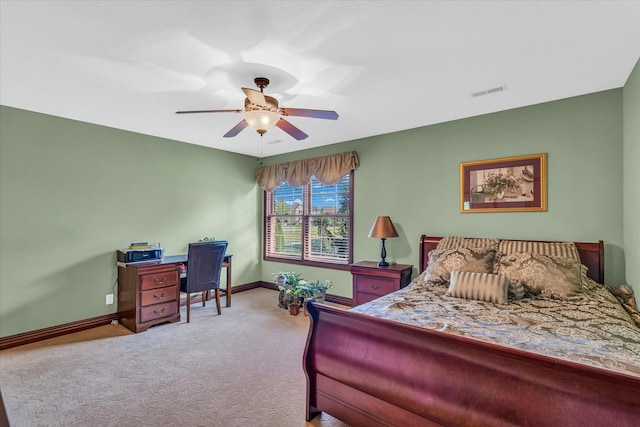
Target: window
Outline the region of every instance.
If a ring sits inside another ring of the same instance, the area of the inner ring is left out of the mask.
[[[313,178],[310,183],[299,188],[294,188],[286,183],[279,186],[272,192],[265,192],[265,225],[264,229],[265,251],[264,256],[265,260],[296,263],[333,268],[346,268],[352,261],[353,185],[353,170],[344,176],[341,181],[334,185],[325,185]]]

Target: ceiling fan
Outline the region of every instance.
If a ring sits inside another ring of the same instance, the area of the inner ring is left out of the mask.
[[[260,91],[248,88],[242,88],[246,96],[244,109],[176,111],[176,114],[207,113],[229,112],[244,113],[244,119],[225,134],[224,137],[234,137],[246,127],[250,126],[262,135],[276,126],[283,130],[297,140],[302,140],[308,137],[308,135],[288,121],[283,118],[283,116],[295,116],[335,120],[339,117],[335,111],[289,108],[280,108],[276,99],[263,93],[264,88],[268,86],[269,80],[263,77],[259,77],[254,79],[255,84],[260,88]]]

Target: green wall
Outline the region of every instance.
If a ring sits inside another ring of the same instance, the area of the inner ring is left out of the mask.
[[[419,258],[418,243],[420,234],[477,236],[528,239],[545,239],[583,241],[604,240],[606,245],[606,281],[619,284],[624,278],[622,211],[622,90],[618,89],[456,121],[263,159],[264,164],[269,164],[352,150],[358,151],[361,166],[355,172],[354,221],[354,260],[378,260],[380,251],[379,240],[367,239],[368,231],[377,215],[390,215],[401,237],[387,240],[387,260],[414,265],[414,277]],[[459,162],[538,153],[548,153],[548,212],[484,213],[459,213]],[[333,293],[351,297],[351,280],[348,272],[298,267],[282,263],[262,262],[263,280],[270,280],[271,273],[281,270],[303,272],[304,276],[315,279],[327,278],[334,281]]]
[[[623,175],[624,179],[623,194],[623,227],[624,231],[623,242],[626,258],[626,282],[632,286],[636,293],[636,300],[640,301],[640,261],[640,223],[638,219],[640,215],[640,89],[640,61],[638,61],[623,89]]]
[[[351,278],[349,272],[261,261],[262,192],[255,183],[255,166],[353,150],[358,152],[361,164],[355,175],[354,260],[378,260],[381,242],[366,237],[376,215],[391,215],[401,237],[387,240],[388,261],[413,264],[417,275],[418,241],[420,234],[482,236],[525,239],[604,240],[606,245],[606,282],[612,284],[625,282],[625,257],[637,260],[640,247],[639,225],[636,219],[639,207],[637,162],[640,143],[637,119],[640,102],[638,94],[639,74],[637,66],[626,87],[512,110],[271,157],[258,162],[251,157],[5,107],[0,112],[0,337],[112,313],[116,307],[104,305],[105,295],[112,292],[116,277],[115,250],[135,241],[161,242],[169,254],[186,252],[187,243],[209,234],[229,241],[234,258],[233,285],[272,280],[274,271],[301,271],[307,279],[329,279],[335,283],[331,293],[351,298]],[[548,154],[548,212],[528,213],[459,213],[459,162],[544,152]],[[640,285],[638,262],[627,262],[626,278],[637,290]],[[132,185],[133,178],[148,179],[146,184]]]
[[[115,250],[135,241],[161,242],[167,254],[186,253],[188,241],[196,241],[206,235],[230,240],[229,252],[234,255],[232,280],[234,285],[259,280],[260,229],[258,187],[255,182],[255,158],[207,148],[5,107],[0,109],[0,335],[4,336],[113,313],[117,305],[105,305],[105,294],[112,293],[116,277]]]

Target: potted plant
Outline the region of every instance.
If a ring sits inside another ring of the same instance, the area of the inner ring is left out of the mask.
[[[307,282],[301,278],[301,274],[293,272],[279,272],[274,274],[274,281],[279,291],[279,307],[286,309],[292,304],[300,305],[297,300],[302,294],[302,288]]]
[[[291,315],[298,315],[301,307],[304,301],[304,297],[303,295],[305,291],[300,285],[290,290],[291,300],[289,304],[289,310]]]
[[[308,281],[301,278],[301,274],[293,272],[279,272],[274,274],[274,281],[279,291],[279,295],[278,306],[285,309],[289,309],[291,314],[296,315],[299,313],[300,307],[303,307],[305,298],[317,301],[325,302],[326,292],[332,286],[332,282],[328,280],[323,281],[315,280]]]
[[[322,281],[316,280],[312,280],[307,282],[303,286],[307,294],[307,297],[316,301],[324,302],[326,297],[326,291],[332,287],[332,282],[328,280]]]

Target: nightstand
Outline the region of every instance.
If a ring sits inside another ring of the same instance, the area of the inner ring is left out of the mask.
[[[350,269],[352,275],[353,285],[353,306],[359,305],[407,286],[411,282],[412,265],[398,264],[391,264],[385,267],[379,267],[377,262],[367,261],[363,261],[357,263],[351,264]]]

